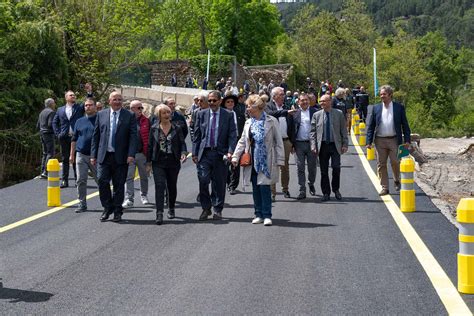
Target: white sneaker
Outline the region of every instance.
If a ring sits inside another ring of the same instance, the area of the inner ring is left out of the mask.
[[[145,205],[149,204],[149,200],[148,200],[147,196],[141,196],[141,201],[143,205]]]
[[[265,218],[264,221],[264,226],[272,226],[272,220],[269,218]]]
[[[128,199],[127,199],[123,202],[122,207],[125,209],[133,207],[134,203],[134,202]]]
[[[262,218],[258,217],[257,217],[252,220],[252,224],[260,224],[264,222],[264,220]]]

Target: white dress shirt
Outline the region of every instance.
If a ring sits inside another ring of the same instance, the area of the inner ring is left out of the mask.
[[[109,124],[109,134],[107,150],[109,152],[115,152],[115,148],[112,145],[112,135],[113,137],[112,131],[114,116],[113,114],[114,112],[111,107],[110,111]],[[116,126],[115,133],[116,133],[118,125],[121,109],[120,108],[117,112],[116,110]]]
[[[65,109],[65,113],[68,120],[70,120],[72,116],[73,106],[73,104],[66,104]],[[73,130],[71,125],[70,124],[69,130],[69,134],[71,135],[73,134]]]
[[[311,123],[310,112],[309,107],[306,111],[302,110],[301,111],[301,120],[297,135],[296,140],[301,141],[308,141],[310,138]]]
[[[287,118],[283,116],[281,116],[278,118],[279,122],[280,130],[282,138],[288,138],[287,127]],[[283,110],[283,107],[281,107],[277,104],[275,103],[276,106],[278,110]]]
[[[377,136],[382,137],[389,137],[396,136],[396,132],[394,123],[393,110],[393,102],[390,102],[389,106],[387,107],[382,102],[382,111],[380,124],[378,127]]]

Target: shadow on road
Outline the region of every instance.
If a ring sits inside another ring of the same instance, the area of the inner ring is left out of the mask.
[[[37,292],[33,291],[23,290],[8,288],[3,287],[3,283],[0,281],[0,300],[9,300],[9,303],[15,303],[22,302],[31,303],[35,303],[47,301],[53,296],[53,294],[44,292]]]

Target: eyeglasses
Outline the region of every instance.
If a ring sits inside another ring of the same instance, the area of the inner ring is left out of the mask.
[[[215,103],[219,101],[216,99],[208,99],[209,104],[210,103]]]

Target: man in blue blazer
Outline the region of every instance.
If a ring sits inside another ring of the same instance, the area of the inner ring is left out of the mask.
[[[411,133],[407,119],[404,106],[396,102],[392,102],[393,89],[390,85],[385,85],[380,88],[380,95],[382,103],[375,105],[371,116],[368,123],[367,136],[367,148],[371,148],[374,142],[377,153],[377,170],[382,188],[378,195],[385,195],[389,194],[387,162],[389,156],[391,164],[396,192],[400,190],[400,175],[398,155],[398,146],[404,143],[407,148],[410,144],[410,137]]]
[[[106,221],[113,212],[114,214],[113,222],[120,222],[123,211],[122,206],[124,199],[124,187],[126,180],[128,168],[128,164],[133,163],[137,148],[137,127],[135,115],[122,107],[123,101],[121,94],[118,92],[112,92],[109,97],[110,108],[101,111],[97,113],[91,148],[91,161],[92,165],[98,164],[97,169],[97,174],[100,198],[104,211],[100,219],[102,221]],[[113,196],[110,187],[110,183],[111,179],[113,186]]]
[[[237,133],[233,115],[232,113],[220,107],[221,101],[221,95],[219,91],[211,91],[208,96],[209,110],[202,110],[197,112],[194,130],[192,158],[197,165],[200,188],[200,201],[203,211],[199,220],[205,220],[212,214],[211,207],[214,209],[214,219],[221,219],[224,204],[226,183],[228,169],[224,159],[230,161],[237,142]],[[212,181],[212,198],[209,192],[209,185]]]
[[[60,186],[62,188],[68,187],[69,169],[69,161],[71,146],[71,141],[76,121],[85,115],[84,106],[76,103],[76,97],[74,91],[66,91],[65,96],[66,104],[58,108],[58,109],[53,119],[53,129],[55,134],[58,138],[61,149],[62,163],[63,168],[62,175],[62,181]],[[77,176],[76,172],[75,163],[73,163],[74,178],[77,180]]]

